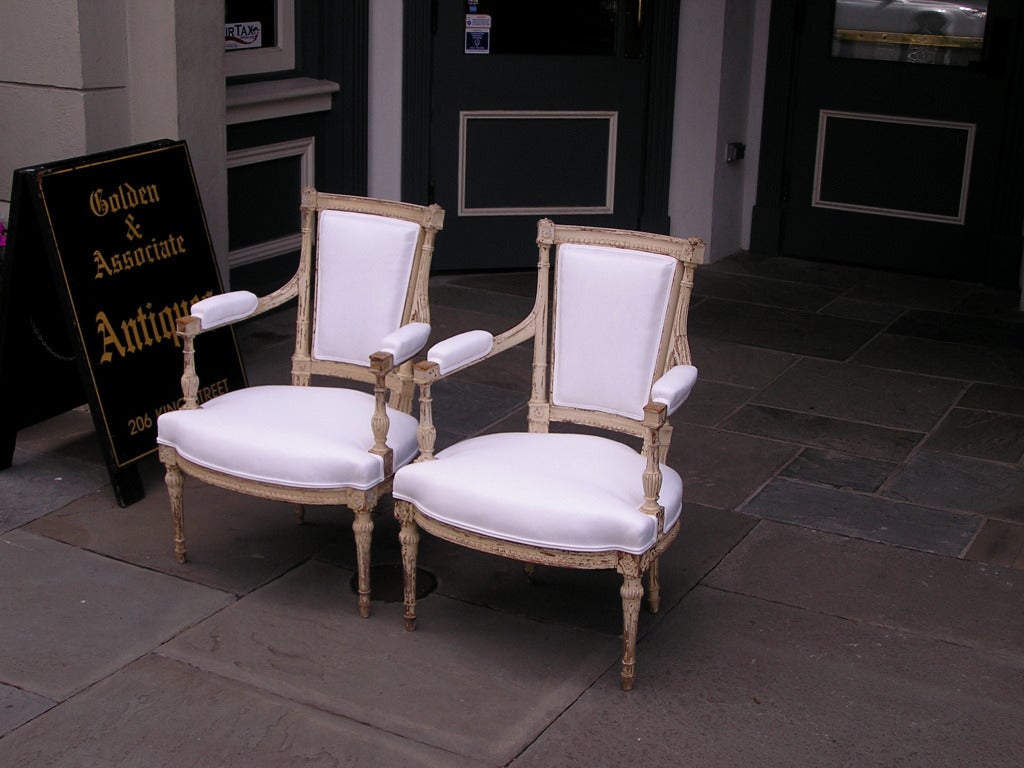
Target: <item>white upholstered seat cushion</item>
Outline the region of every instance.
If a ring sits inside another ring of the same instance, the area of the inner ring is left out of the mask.
[[[371,421],[374,408],[373,395],[344,388],[267,385],[232,391],[204,403],[199,409],[168,412],[159,416],[157,443],[174,447],[183,458],[202,466],[244,478],[299,488],[369,488],[383,480],[383,460],[369,451],[373,444]],[[395,468],[411,460],[417,452],[415,417],[389,408],[390,425],[387,442],[394,454]]]
[[[642,482],[646,461],[631,447],[600,436],[568,434],[504,433],[467,439],[438,453],[436,459],[406,465],[395,474],[394,497],[414,503],[426,517],[476,533],[529,545],[583,552],[618,550],[634,554],[644,553],[657,540],[656,520],[639,509],[644,500]],[[660,502],[665,508],[665,530],[669,530],[679,519],[682,503],[682,480],[676,471],[662,464],[663,480]]]

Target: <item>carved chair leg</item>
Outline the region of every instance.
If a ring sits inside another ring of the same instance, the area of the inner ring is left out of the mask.
[[[302,525],[305,521],[305,506],[301,504],[297,504],[294,511],[295,521],[296,525]]]
[[[656,558],[651,562],[648,572],[648,608],[652,614],[658,613],[660,606],[659,560]]]
[[[623,583],[620,589],[623,607],[623,650],[621,679],[622,689],[628,691],[632,689],[635,678],[635,662],[638,620],[643,593],[643,588],[641,576],[636,574],[623,574]]]
[[[174,550],[177,562],[183,564],[186,560],[186,551],[184,537],[183,512],[183,474],[177,466],[168,463],[165,467],[165,483],[168,490],[174,528]]]
[[[394,513],[401,525],[399,536],[401,547],[404,582],[404,621],[406,630],[411,631],[415,630],[416,586],[416,577],[418,546],[420,537],[411,506],[408,502],[396,500],[394,504]]]
[[[372,533],[374,526],[370,510],[364,506],[354,509],[355,515],[353,522],[353,528],[355,539],[357,560],[358,598],[359,613],[362,618],[367,618],[370,614],[371,595],[370,582],[370,564]]]

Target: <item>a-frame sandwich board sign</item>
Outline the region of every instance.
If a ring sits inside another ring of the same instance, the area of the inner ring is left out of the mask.
[[[17,431],[88,402],[118,504],[126,507],[145,496],[137,462],[156,451],[156,419],[160,413],[177,408],[181,399],[182,350],[175,323],[196,300],[224,291],[186,143],[167,139],[14,171],[9,237],[0,265],[0,469],[12,466]],[[196,346],[203,400],[247,385],[234,331],[225,327],[201,336]]]

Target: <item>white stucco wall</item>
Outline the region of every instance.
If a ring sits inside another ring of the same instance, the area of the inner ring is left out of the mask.
[[[753,211],[756,200],[758,173],[761,151],[760,143],[763,118],[771,7],[771,0],[753,0],[753,18],[749,70],[749,87],[747,107],[746,169],[743,184],[742,249],[749,249],[750,245]]]
[[[672,235],[702,237],[708,245],[708,261],[722,258],[749,246],[750,217],[755,198],[764,73],[764,57],[755,58],[755,51],[766,51],[770,0],[681,0],[673,144],[669,205]],[[726,151],[729,142],[742,142],[746,149],[744,159],[727,164]]]
[[[716,257],[723,257],[743,249],[744,183],[748,175],[756,175],[756,165],[750,165],[746,157],[732,162],[726,162],[727,145],[731,142],[747,143],[747,133],[750,79],[749,75],[753,22],[749,0],[730,0],[725,4],[719,109],[717,120],[715,179],[712,207],[713,212],[712,237]]]
[[[32,3],[5,2],[0,21],[0,146],[0,216],[6,218],[10,200],[12,173],[17,168],[50,162],[114,146],[123,135],[127,104],[123,93],[127,77],[124,0],[94,0],[86,13],[82,13],[76,0],[38,0]]]
[[[176,0],[175,5],[176,82],[177,98],[177,126],[169,137],[187,141],[215,252],[224,281],[228,284],[227,159],[225,121],[226,97],[223,40],[224,8],[222,3]]]
[[[0,218],[8,218],[13,170],[162,138],[187,140],[216,252],[224,270],[227,246],[222,4],[167,0],[35,0],[31,2],[5,2],[0,21],[0,175]]]
[[[721,96],[724,3],[713,0],[682,0],[680,12],[672,159],[670,178],[669,211],[672,235],[685,237],[694,236],[703,238],[708,246],[708,260],[716,257],[713,235],[713,198],[718,150],[718,128],[715,117],[718,113]]]
[[[368,166],[368,194],[373,197],[396,200],[401,200],[402,66],[403,0],[369,0],[369,45]]]

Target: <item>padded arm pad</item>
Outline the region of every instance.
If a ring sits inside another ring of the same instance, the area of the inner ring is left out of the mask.
[[[201,329],[205,331],[251,316],[257,307],[258,299],[256,295],[248,291],[234,291],[212,296],[193,304],[190,309],[192,316],[199,318]]]
[[[696,381],[698,372],[697,368],[691,365],[679,365],[670,369],[653,384],[651,395],[651,401],[662,403],[667,406],[669,414],[673,413],[689,396]]]
[[[493,334],[482,330],[474,330],[459,334],[444,340],[435,345],[428,351],[427,359],[439,366],[441,374],[445,374],[453,370],[485,357],[493,347]]]
[[[428,323],[410,323],[387,335],[380,341],[379,350],[391,354],[396,365],[410,358],[422,349],[428,338],[432,327]]]

